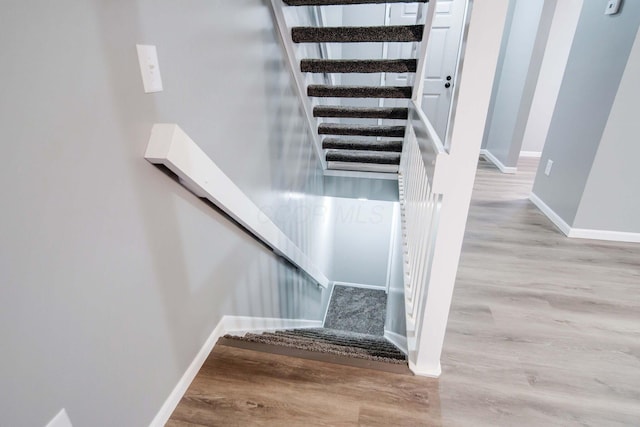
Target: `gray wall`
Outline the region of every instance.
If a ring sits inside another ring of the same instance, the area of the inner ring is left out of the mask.
[[[640,1],[625,1],[620,14],[613,16],[603,15],[607,0],[591,0],[584,3],[561,87],[534,185],[533,192],[568,224],[573,225],[589,174],[609,116],[640,22]],[[543,172],[548,159],[554,160],[553,169],[548,178]],[[637,135],[628,135],[631,139],[626,139],[623,144],[630,144],[637,140]],[[609,209],[602,204],[597,215],[604,214]],[[605,215],[618,215],[614,209]],[[616,173],[611,168],[608,173]]]
[[[336,281],[381,286],[386,286],[393,210],[393,202],[327,197],[328,205],[331,212],[331,223],[333,227],[332,258],[332,272],[329,279]]]
[[[509,26],[509,32],[505,34],[507,41],[499,72],[500,77],[495,83],[497,87],[487,138],[486,149],[506,166],[513,167],[517,165],[524,129],[522,118],[528,117],[528,107],[532,99],[535,86],[535,76],[529,72],[534,72],[540,68],[532,64],[532,57],[538,36],[538,31],[545,0],[515,0],[512,20]]]
[[[321,250],[297,206],[315,201],[293,197],[297,193],[322,194],[322,177],[275,33],[266,1],[252,0],[179,2],[162,0],[116,1],[61,1],[7,0],[0,5],[0,122],[5,162],[0,171],[2,209],[0,213],[0,354],[0,426],[43,426],[64,406],[77,426],[143,426],[149,423],[223,314],[275,317],[321,319],[325,296],[305,278],[228,220],[142,158],[153,122],[177,122],[258,205],[293,210],[295,222],[273,217],[301,246]],[[144,95],[135,52],[135,43],[157,44],[165,92]]]
[[[640,233],[640,169],[637,164],[640,157],[640,121],[637,114],[640,109],[640,32],[638,32],[616,97],[583,194],[574,224],[578,228]]]

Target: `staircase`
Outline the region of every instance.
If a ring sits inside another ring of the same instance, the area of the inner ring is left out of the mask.
[[[409,108],[403,106],[385,107],[359,107],[342,105],[344,99],[362,98],[406,100],[404,104],[412,97],[412,86],[380,86],[307,85],[306,96],[316,99],[312,115],[321,122],[317,126],[318,135],[324,136],[321,143],[328,169],[353,171],[398,173]],[[295,27],[291,29],[293,43],[419,43],[423,40],[424,25],[406,25],[402,26],[333,27]],[[305,58],[300,60],[300,70],[304,73],[416,73],[418,64],[417,58],[385,59],[315,59]],[[426,0],[283,0],[288,6],[315,6],[387,3],[426,3]],[[377,125],[365,125],[354,123],[326,123],[322,120],[345,119],[377,119]],[[319,98],[328,98],[339,105],[319,105]],[[382,120],[404,121],[403,125],[392,125],[382,124]]]
[[[225,335],[219,343],[224,345],[339,364],[380,370],[389,372],[409,374],[406,355],[383,336],[385,320],[387,295],[384,290],[366,289],[337,285],[333,289],[323,328],[311,328],[259,333],[249,333],[241,336]]]

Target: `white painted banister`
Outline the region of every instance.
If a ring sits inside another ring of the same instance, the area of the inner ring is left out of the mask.
[[[154,124],[144,158],[152,163],[164,165],[176,175],[184,185],[198,196],[206,198],[213,203],[278,254],[308,274],[315,282],[326,288],[330,281],[312,260],[271,221],[263,211],[236,186],[179,126],[175,124]]]
[[[440,376],[440,361],[476,169],[508,7],[510,0],[495,0],[490,2],[475,2],[468,9],[471,18],[463,36],[466,46],[458,87],[458,96],[456,104],[456,119],[452,126],[450,148],[447,152],[431,124],[419,107],[421,77],[415,83],[401,161],[399,176],[407,332],[410,368],[416,374],[428,376]],[[426,53],[426,46],[423,46],[421,61]]]

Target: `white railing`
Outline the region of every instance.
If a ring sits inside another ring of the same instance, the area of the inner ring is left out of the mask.
[[[416,372],[422,371],[417,365],[421,344],[421,333],[424,326],[424,314],[432,270],[442,203],[445,191],[448,156],[435,130],[423,112],[414,101],[411,101],[407,131],[404,143],[398,179],[401,211],[401,228],[403,244],[403,260],[405,295],[405,306],[410,367]]]
[[[184,186],[199,197],[206,198],[271,249],[278,255],[283,257],[303,271],[320,286],[328,288],[329,280],[315,262],[286,235],[204,152],[177,124],[161,124],[153,126],[145,155],[145,159],[154,164],[165,166],[176,175]]]

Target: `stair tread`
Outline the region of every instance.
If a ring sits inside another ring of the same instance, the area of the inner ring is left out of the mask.
[[[308,96],[319,97],[334,97],[338,98],[342,97],[351,98],[386,98],[407,99],[412,97],[412,86],[342,86],[320,85],[308,85],[307,92]]]
[[[351,139],[329,138],[325,138],[322,143],[323,149],[363,150],[372,151],[401,152],[403,145],[403,141],[372,141]]]
[[[364,163],[387,164],[391,164],[396,165],[400,163],[400,153],[388,152],[376,152],[352,150],[336,150],[332,149],[327,151],[326,156],[326,161],[341,162]]]
[[[408,108],[398,107],[375,107],[371,108],[365,107],[324,106],[315,106],[313,112],[314,117],[332,117],[355,118],[369,118],[392,119],[408,119]]]
[[[331,42],[343,43],[374,42],[418,42],[422,40],[424,28],[424,25],[407,25],[405,26],[377,26],[355,27],[294,27],[291,29],[292,39],[294,43],[308,43]]]
[[[322,59],[303,59],[301,62],[301,72],[326,73],[378,73],[382,72],[389,73],[411,73],[416,71],[417,67],[417,59],[387,59],[365,60],[344,60]]]
[[[395,3],[427,3],[429,0],[283,0],[286,5],[293,6],[311,6],[334,5],[366,4]]]
[[[318,127],[318,134],[325,135],[352,135],[369,136],[392,137],[404,137],[405,130],[405,126],[368,125],[341,124],[325,123],[321,123]]]

